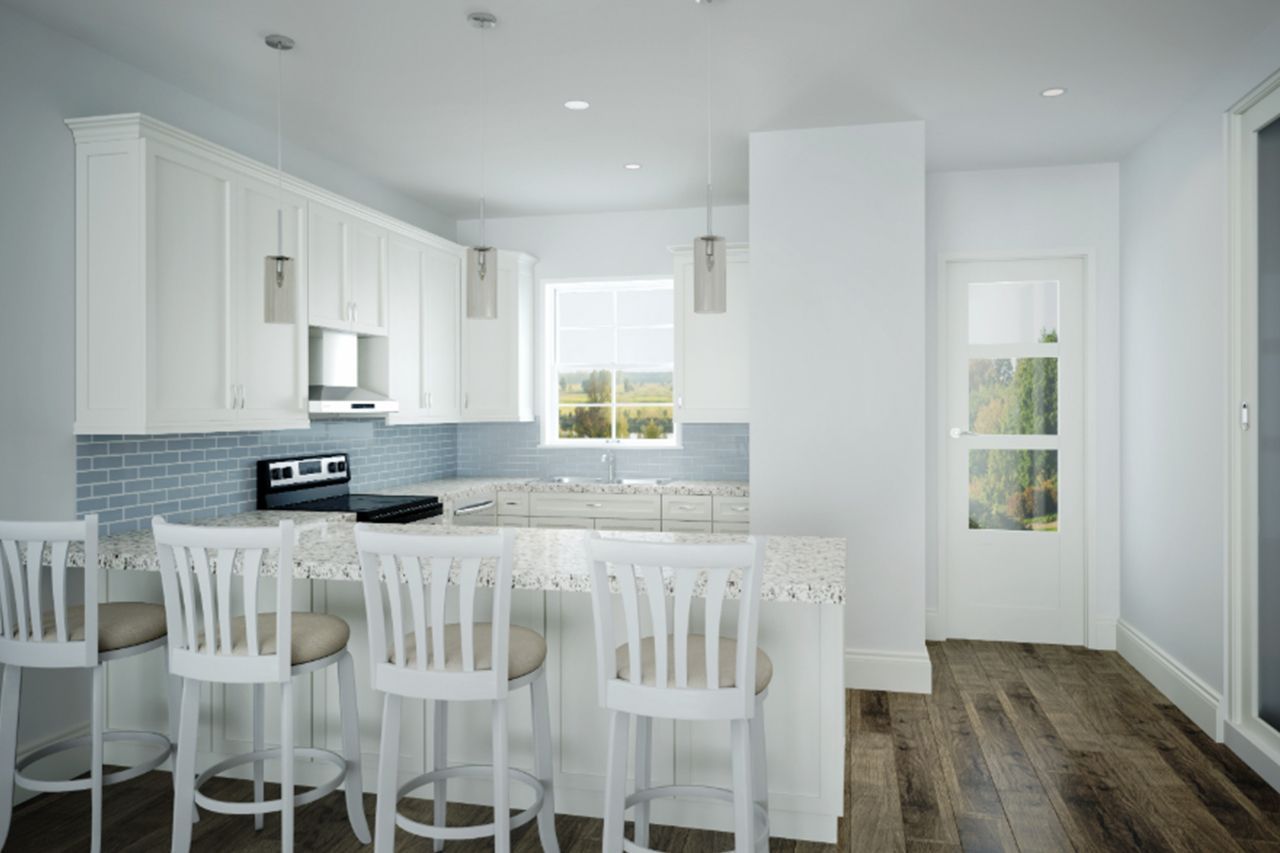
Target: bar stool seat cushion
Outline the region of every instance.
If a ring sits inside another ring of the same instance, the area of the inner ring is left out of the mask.
[[[704,689],[708,687],[706,660],[706,639],[705,635],[689,634],[687,646],[688,668],[687,675],[689,689]],[[719,661],[719,687],[735,687],[737,643],[734,639],[720,638]],[[642,683],[647,686],[656,686],[656,666],[655,645],[652,637],[641,639],[641,655]],[[761,693],[770,685],[773,675],[773,666],[771,660],[763,650],[756,648],[755,694]],[[631,676],[629,643],[617,648],[616,658],[618,678],[629,681]],[[676,687],[674,638],[669,635],[667,640],[668,654],[668,687]]]
[[[547,648],[544,638],[533,630],[512,624],[510,628],[508,659],[508,679],[513,680],[535,671],[545,660]],[[476,670],[487,670],[492,668],[492,626],[488,623],[474,623],[474,665]],[[462,649],[460,624],[454,623],[445,626],[445,671],[462,672]],[[406,666],[411,668],[417,666],[417,657],[415,637],[412,633],[405,637]],[[428,630],[428,669],[432,668],[435,662],[431,650],[433,640]],[[394,647],[390,659],[394,661]]]
[[[295,666],[324,658],[342,651],[347,645],[350,635],[350,627],[346,621],[330,614],[303,612],[292,612],[291,617],[291,664]],[[276,638],[277,618],[275,613],[262,613],[257,616],[259,653],[267,656],[276,652]],[[230,654],[242,656],[249,654],[245,617],[241,616],[231,619],[232,648]],[[201,640],[200,649],[205,644]]]
[[[167,631],[163,605],[139,602],[110,602],[98,604],[98,644],[100,652],[114,651],[149,642],[166,635]],[[84,641],[84,606],[72,606],[67,609],[68,640],[72,642]],[[54,611],[42,613],[43,641],[54,643],[57,639]]]

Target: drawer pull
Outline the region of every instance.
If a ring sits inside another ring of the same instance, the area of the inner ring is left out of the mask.
[[[741,505],[730,506],[731,511],[740,513],[749,511],[749,507]]]
[[[679,511],[693,511],[697,509],[694,505],[686,504],[676,505],[675,509]]]
[[[604,504],[597,502],[589,502],[585,505],[589,508],[602,508]]]

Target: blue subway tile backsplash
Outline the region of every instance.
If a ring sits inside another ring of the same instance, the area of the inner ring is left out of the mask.
[[[131,437],[115,436],[81,436],[77,437],[76,514],[98,513],[104,533],[110,535],[144,528],[154,514],[183,522],[249,511],[256,506],[255,463],[258,459],[338,451],[351,453],[352,489],[364,491],[450,477],[484,477],[601,476],[601,450],[541,448],[537,423],[389,426],[372,420],[318,421],[306,430]],[[618,476],[747,481],[748,477],[748,427],[744,424],[685,425],[681,449],[618,449]]]

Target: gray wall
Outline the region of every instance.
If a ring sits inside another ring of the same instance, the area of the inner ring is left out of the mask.
[[[254,125],[0,5],[0,217],[0,401],[0,469],[5,481],[0,493],[0,518],[69,518],[75,509],[74,373],[74,294],[73,145],[64,118],[138,110],[256,158],[271,161],[274,153],[274,129]],[[453,236],[452,223],[422,206],[343,167],[287,145],[289,169],[301,177],[417,224]],[[28,678],[23,697],[24,718],[19,736],[28,743],[79,724],[87,711],[87,693],[67,689],[72,679],[59,673],[53,679]],[[39,719],[28,712],[39,707]]]

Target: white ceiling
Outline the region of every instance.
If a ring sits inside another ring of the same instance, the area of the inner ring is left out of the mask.
[[[286,136],[454,217],[473,217],[478,186],[478,32],[466,24],[465,13],[483,8],[500,16],[499,29],[490,32],[489,214],[493,215],[697,206],[703,201],[704,16],[714,15],[714,160],[718,203],[745,202],[747,195],[747,135],[750,131],[919,118],[927,120],[929,166],[937,170],[1116,160],[1139,142],[1231,56],[1233,45],[1280,15],[1278,0],[722,0],[707,8],[686,0],[272,0],[0,0],[173,84],[268,126],[274,125],[275,64],[261,37],[275,30],[295,37],[299,47],[286,58]],[[560,105],[570,97],[590,100],[591,110],[572,114]],[[1068,96],[1052,100],[1038,96],[1046,86],[1068,86]],[[636,173],[621,168],[632,160],[645,166]]]

